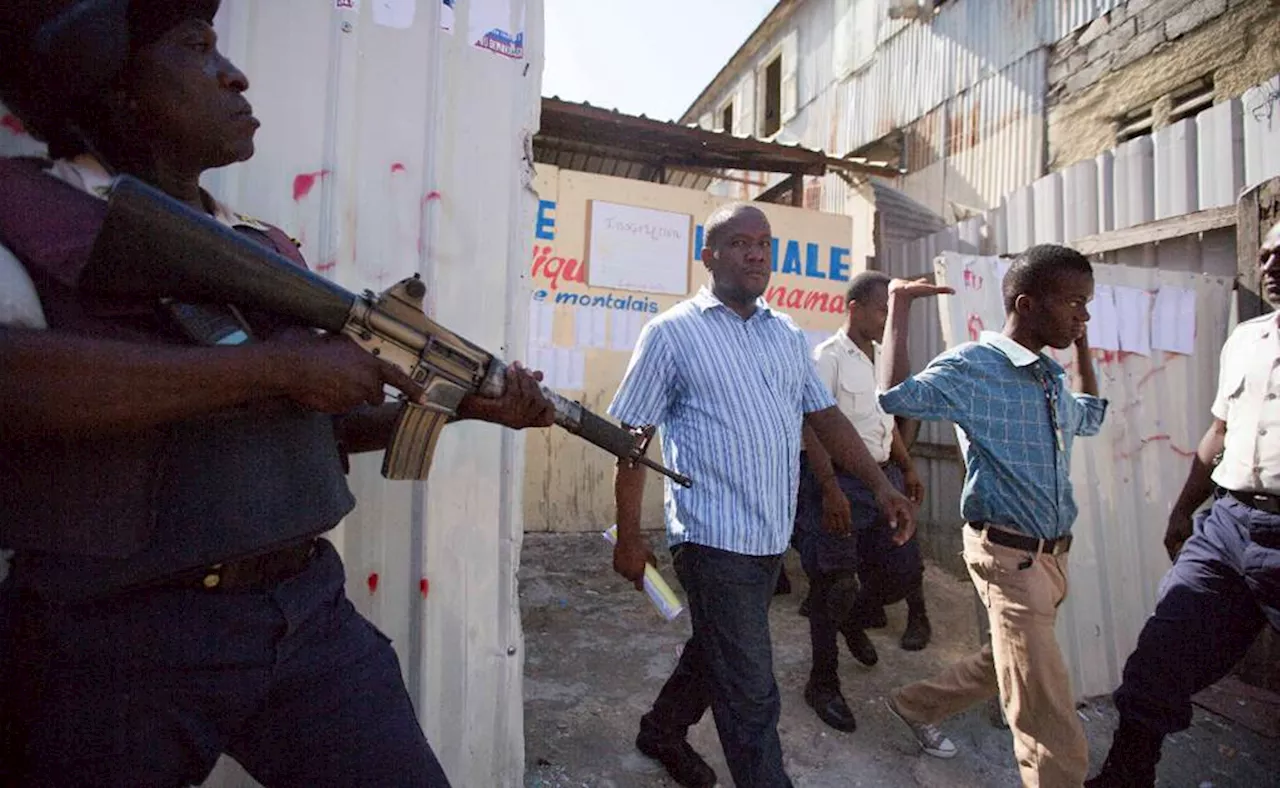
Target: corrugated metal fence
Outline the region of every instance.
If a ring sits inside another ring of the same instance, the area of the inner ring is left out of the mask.
[[[458,4],[452,32],[441,30],[442,2],[338,3],[306,0],[226,0],[216,22],[223,50],[252,78],[250,97],[263,124],[253,161],[211,174],[205,185],[219,198],[248,213],[279,224],[300,239],[311,265],[351,289],[382,288],[418,271],[429,284],[429,310],[436,319],[498,353],[525,347],[528,243],[535,205],[527,147],[537,127],[542,63],[542,0],[515,0],[487,5],[511,10],[507,28],[525,31],[523,58],[511,58],[473,46],[467,27],[473,4]],[[522,636],[516,586],[521,538],[523,437],[488,425],[461,424],[447,429],[439,444],[431,479],[423,484],[382,481],[377,457],[357,457],[350,478],[359,506],[331,536],[347,562],[349,594],[359,609],[392,638],[425,729],[454,784],[462,786],[515,786],[523,784]],[[10,118],[0,125],[0,156],[38,150]],[[253,784],[224,762],[207,784],[224,786]]]
[[[1173,235],[1158,243],[1109,243],[1098,278],[1152,291],[1162,284],[1193,286],[1197,293],[1196,347],[1193,356],[1123,356],[1100,364],[1104,391],[1114,402],[1102,437],[1084,442],[1073,467],[1073,481],[1082,505],[1072,563],[1072,596],[1059,633],[1072,662],[1077,692],[1088,695],[1108,692],[1118,684],[1120,669],[1154,603],[1157,581],[1168,565],[1161,542],[1167,516],[1187,471],[1187,456],[1207,427],[1219,347],[1230,325],[1230,289],[1237,267],[1234,228],[1216,220],[1208,231]],[[1196,211],[1231,210],[1239,190],[1280,174],[1280,115],[1273,112],[1280,90],[1279,76],[1233,100],[1059,173],[1050,174],[1002,199],[999,207],[933,235],[887,249],[877,258],[881,268],[898,277],[930,274],[935,257],[946,251],[968,254],[1015,254],[1037,243],[1091,243],[1157,220],[1173,220]],[[952,460],[923,458],[930,494],[924,514],[935,555],[950,553],[959,519],[960,464]],[[917,369],[945,348],[938,302],[917,303],[912,314],[911,356]],[[926,425],[919,439],[929,444],[954,445],[955,437],[950,425]]]

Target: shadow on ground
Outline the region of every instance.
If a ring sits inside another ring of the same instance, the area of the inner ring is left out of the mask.
[[[672,623],[663,622],[643,595],[610,571],[610,546],[598,535],[529,534],[525,539],[520,576],[520,598],[526,641],[525,686],[526,788],[654,788],[674,785],[658,765],[638,753],[632,746],[638,723],[668,675],[689,632],[686,613]],[[924,652],[906,653],[896,645],[905,622],[902,604],[889,608],[889,628],[870,633],[882,657],[876,668],[863,669],[842,651],[841,675],[844,692],[858,719],[858,731],[844,735],[823,725],[801,698],[809,663],[807,621],[796,613],[808,585],[792,552],[786,562],[794,589],[792,595],[775,597],[771,618],[776,670],[782,694],[781,734],[787,769],[797,788],[926,786],[940,788],[1015,788],[1019,785],[1009,731],[991,725],[986,707],[975,709],[942,725],[961,752],[949,762],[921,755],[905,730],[883,707],[883,696],[894,686],[925,677],[978,646],[972,586],[930,565],[925,585],[935,634],[933,643]],[[1198,708],[1192,728],[1166,742],[1159,785],[1174,787],[1257,788],[1280,785],[1280,741],[1266,739]],[[1102,761],[1116,723],[1116,713],[1107,698],[1096,698],[1081,707],[1095,765]],[[721,786],[732,785],[709,713],[691,732],[690,740],[718,772]],[[678,589],[667,552],[658,551],[663,575]]]

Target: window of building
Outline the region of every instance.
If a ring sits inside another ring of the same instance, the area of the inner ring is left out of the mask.
[[[730,134],[734,133],[734,105],[732,101],[725,104],[720,111],[720,130],[726,133]]]
[[[1183,87],[1171,94],[1172,104],[1170,123],[1176,123],[1182,120],[1193,117],[1213,105],[1214,87],[1212,76],[1207,76]]]
[[[764,75],[761,133],[763,137],[771,137],[780,130],[782,119],[782,86],[783,60],[781,52],[765,66]]]
[[[1152,112],[1152,107],[1149,105],[1141,109],[1130,112],[1120,119],[1117,134],[1117,143],[1123,143],[1144,136],[1151,135],[1153,128],[1154,120]]]

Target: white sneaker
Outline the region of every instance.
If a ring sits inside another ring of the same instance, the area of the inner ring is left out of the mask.
[[[938,758],[947,759],[954,757],[957,753],[957,747],[936,726],[927,724],[913,722],[904,717],[897,708],[891,696],[886,695],[885,704],[890,712],[907,726],[921,748],[925,753]]]

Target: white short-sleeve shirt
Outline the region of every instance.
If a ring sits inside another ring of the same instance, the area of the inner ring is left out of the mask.
[[[1227,424],[1223,456],[1213,473],[1215,483],[1229,490],[1280,494],[1280,325],[1276,314],[1272,313],[1240,324],[1231,334],[1221,350],[1218,389],[1212,408],[1213,415]]]

